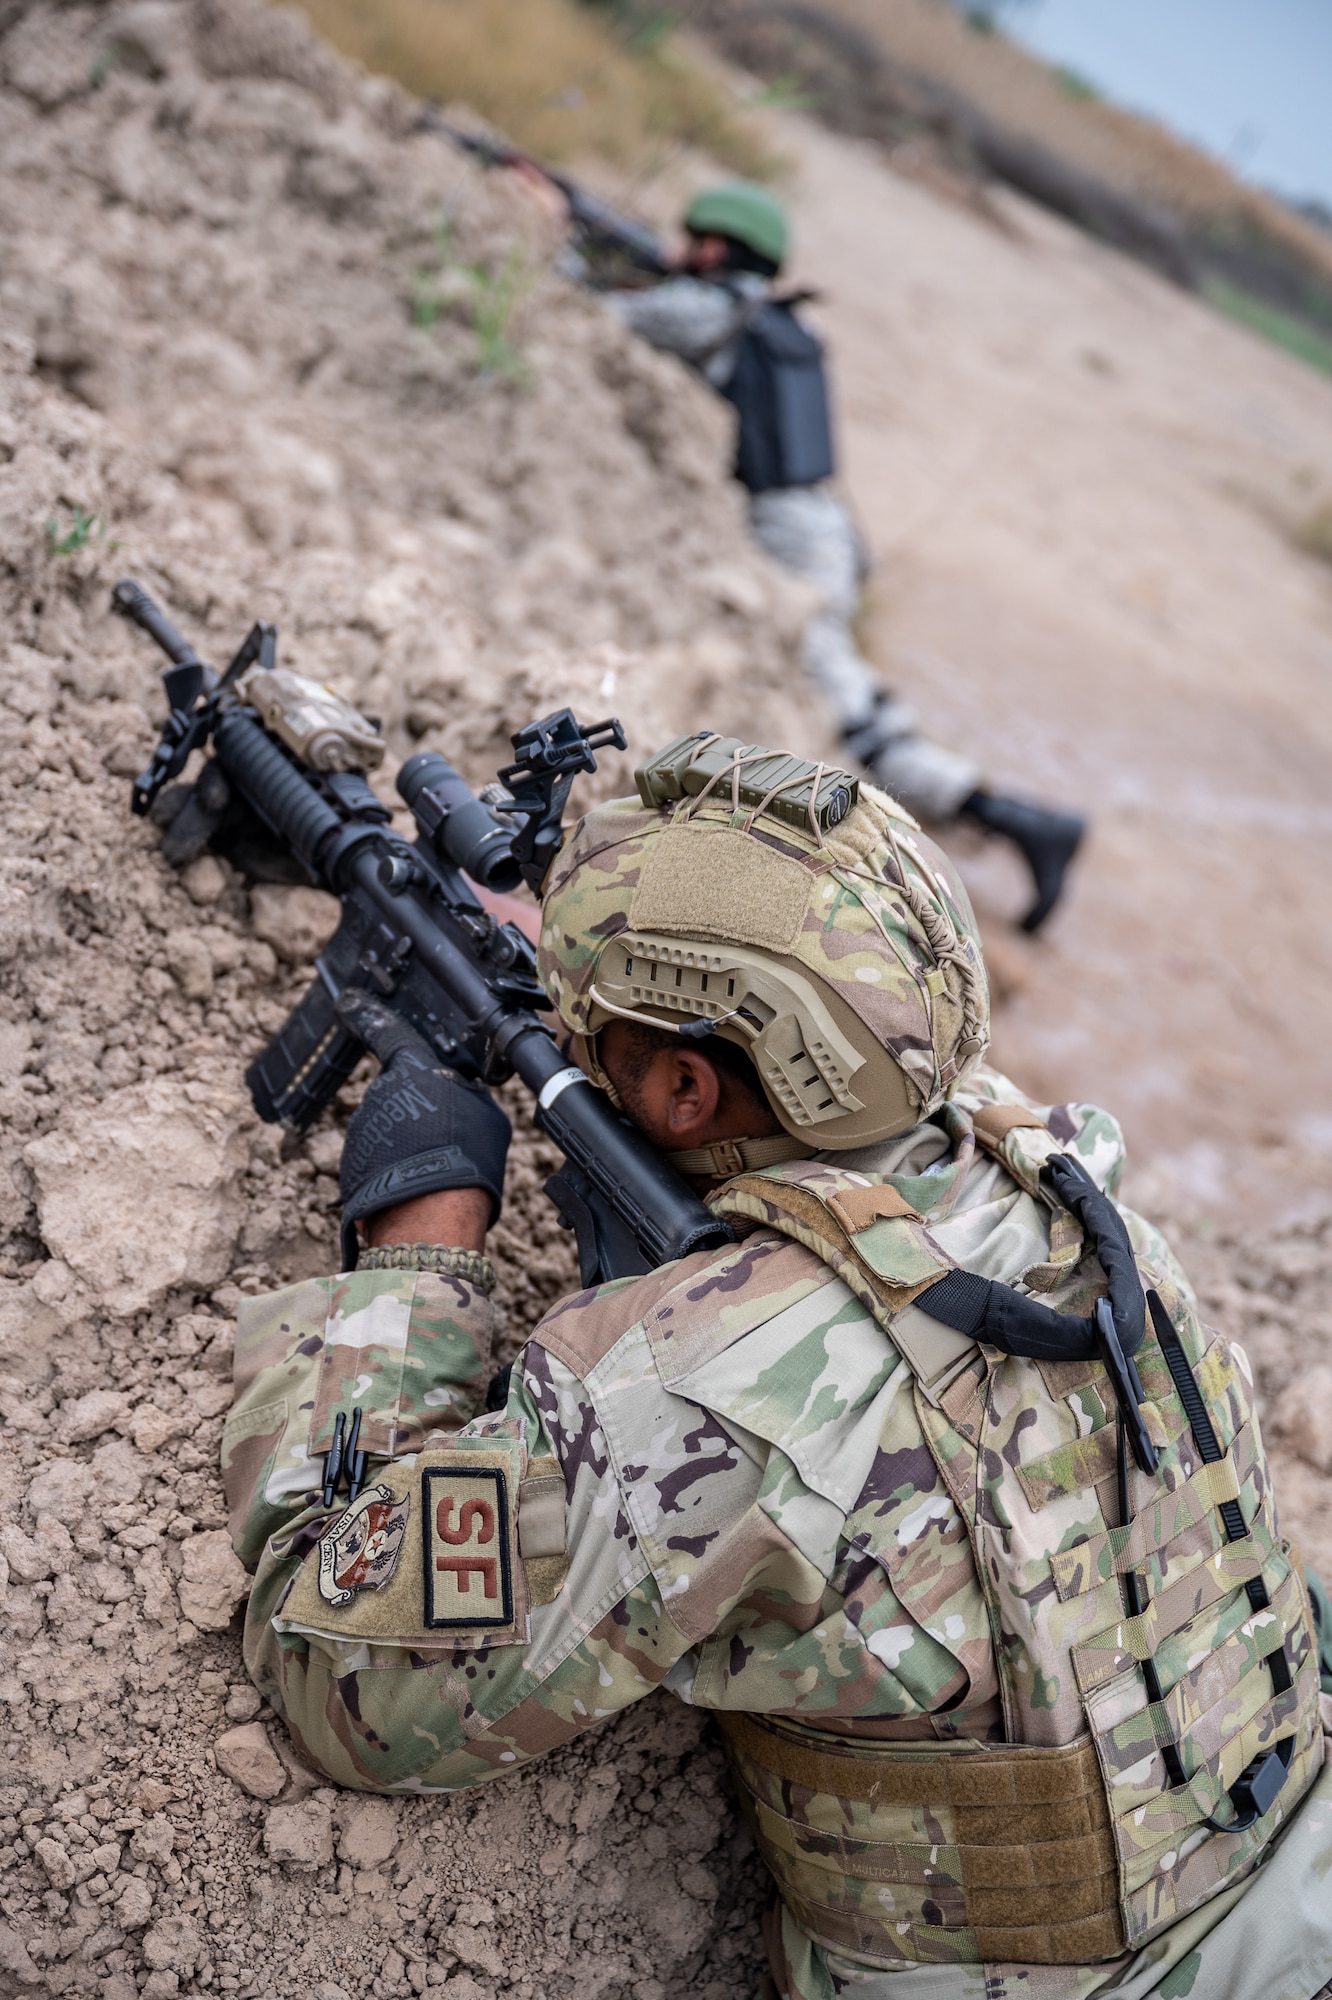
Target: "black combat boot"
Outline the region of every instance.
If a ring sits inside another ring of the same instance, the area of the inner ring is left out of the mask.
[[[1066,871],[1083,838],[1087,822],[1081,815],[1058,813],[1024,800],[994,795],[978,788],[961,805],[958,816],[968,818],[991,832],[1010,839],[1019,849],[1032,872],[1037,898],[1021,921],[1021,929],[1032,934],[1042,925],[1054,907],[1062,891]]]

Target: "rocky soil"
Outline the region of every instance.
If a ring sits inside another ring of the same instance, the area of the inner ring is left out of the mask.
[[[358,1085],[304,1146],[255,1121],[240,1074],[304,986],[332,907],[312,891],[256,890],[209,857],[177,879],[127,801],[160,712],[152,650],[106,610],[111,582],[132,571],[219,662],[258,614],[279,620],[286,660],[327,678],[384,719],[393,759],[436,743],[480,781],[504,758],[507,731],[557,703],[625,716],[636,750],[700,720],[814,746],[821,728],[791,677],[801,598],[751,552],[724,467],[725,429],[712,401],[561,284],[522,204],[413,128],[408,100],[337,65],[290,16],[230,0],[146,0],[117,9],[0,3],[0,1156],[0,1580],[7,1579],[0,1657],[0,1994],[391,1996],[437,1988],[459,2000],[729,1998],[756,1987],[760,1881],[704,1725],[664,1696],[516,1779],[455,1799],[378,1802],[334,1793],[301,1768],[240,1670],[237,1621],[247,1582],[226,1541],[215,1465],[238,1298],[332,1264],[339,1132]],[[1248,1342],[1289,1451],[1287,1505],[1310,1549],[1332,1541],[1323,1504],[1332,1394],[1318,1346],[1332,1326],[1332,1237],[1314,1223],[1251,1250],[1219,1237],[1193,1243],[1214,1308]],[[496,1250],[507,1347],[573,1279],[573,1260],[542,1199],[543,1145],[521,1126]]]
[[[214,659],[225,660],[256,614],[278,619],[285,661],[318,673],[384,718],[392,758],[438,743],[480,783],[504,760],[509,730],[556,705],[624,716],[638,750],[705,716],[740,728],[762,701],[785,737],[814,732],[785,690],[803,600],[751,553],[723,468],[727,433],[714,404],[551,275],[524,203],[410,126],[416,109],[393,89],[354,78],[288,17],[261,9],[149,0],[127,9],[9,8],[0,53],[0,718],[5,855],[0,867],[0,1368],[5,1782],[0,1787],[0,1993],[391,1995],[442,1986],[455,1996],[725,1993],[754,1959],[758,1880],[722,1794],[719,1755],[688,1711],[664,1700],[552,1760],[541,1777],[458,1801],[381,1805],[334,1794],[300,1769],[243,1678],[236,1632],[246,1582],[225,1537],[215,1463],[238,1297],[334,1264],[339,1116],[296,1149],[252,1116],[240,1073],[301,991],[334,906],[311,890],[256,891],[209,857],[177,880],[127,802],[161,711],[152,647],[107,613],[114,578],[137,574]],[[506,1348],[575,1280],[574,1262],[539,1190],[551,1161],[521,1125],[497,1249]],[[484,346],[493,278],[516,294],[500,347]]]

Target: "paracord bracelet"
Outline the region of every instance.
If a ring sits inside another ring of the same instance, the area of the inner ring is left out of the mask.
[[[362,1249],[357,1260],[357,1271],[392,1270],[425,1271],[462,1278],[486,1294],[493,1290],[496,1280],[495,1269],[485,1253],[469,1249],[419,1243]]]

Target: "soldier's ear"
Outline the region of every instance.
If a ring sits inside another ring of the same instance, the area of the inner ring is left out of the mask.
[[[717,1067],[702,1050],[681,1044],[660,1053],[657,1064],[669,1077],[669,1087],[660,1108],[674,1143],[684,1149],[716,1119],[722,1096],[722,1081]]]

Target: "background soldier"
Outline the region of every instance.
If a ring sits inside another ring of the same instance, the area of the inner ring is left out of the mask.
[[[1035,932],[1053,908],[1086,826],[1083,818],[989,791],[976,764],[922,735],[911,707],[884,685],[857,645],[853,629],[869,561],[846,504],[831,487],[834,460],[821,346],[793,311],[806,294],[783,301],[773,290],[788,252],[789,230],[784,208],[769,192],[747,183],[732,183],[700,193],[683,216],[687,245],[677,274],[652,287],[606,293],[608,306],[640,336],[694,366],[738,410],[736,476],[746,487],[754,537],[776,562],[818,586],[825,602],[804,631],[804,664],[830,703],[846,750],[917,817],[943,826],[963,818],[1015,843],[1031,871],[1036,894],[1022,927]]]
[[[1306,2000],[1332,1971],[1332,1773],[1322,1773],[1318,1653],[1303,1573],[1275,1529],[1269,1480],[1241,1353],[1199,1325],[1187,1283],[1157,1232],[1110,1200],[1123,1157],[1114,1121],[1086,1105],[1039,1112],[981,1062],[989,1034],[985,975],[969,904],[946,858],[889,799],[870,791],[834,831],[765,803],[737,814],[726,784],[685,800],[644,771],[640,796],[589,813],[553,865],[543,907],[542,979],[585,1067],[736,1226],[738,1243],[564,1301],[535,1330],[498,1412],[476,1417],[489,1372],[491,1271],[482,1244],[501,1192],[508,1123],[368,997],[358,1025],[384,1063],[349,1128],[342,1172],[347,1230],[367,1238],[356,1269],[245,1306],[224,1453],[237,1549],[257,1573],[247,1619],[246,1662],[307,1758],[344,1785],[385,1790],[456,1789],[505,1773],[662,1686],[718,1715],[760,1846],[782,1892],[768,1929],[778,1990],[808,2000],[851,1988],[885,2000],[986,2000],[1015,1977],[1035,1995]],[[335,1444],[355,1400],[361,1412],[350,1499],[337,1493]]]

